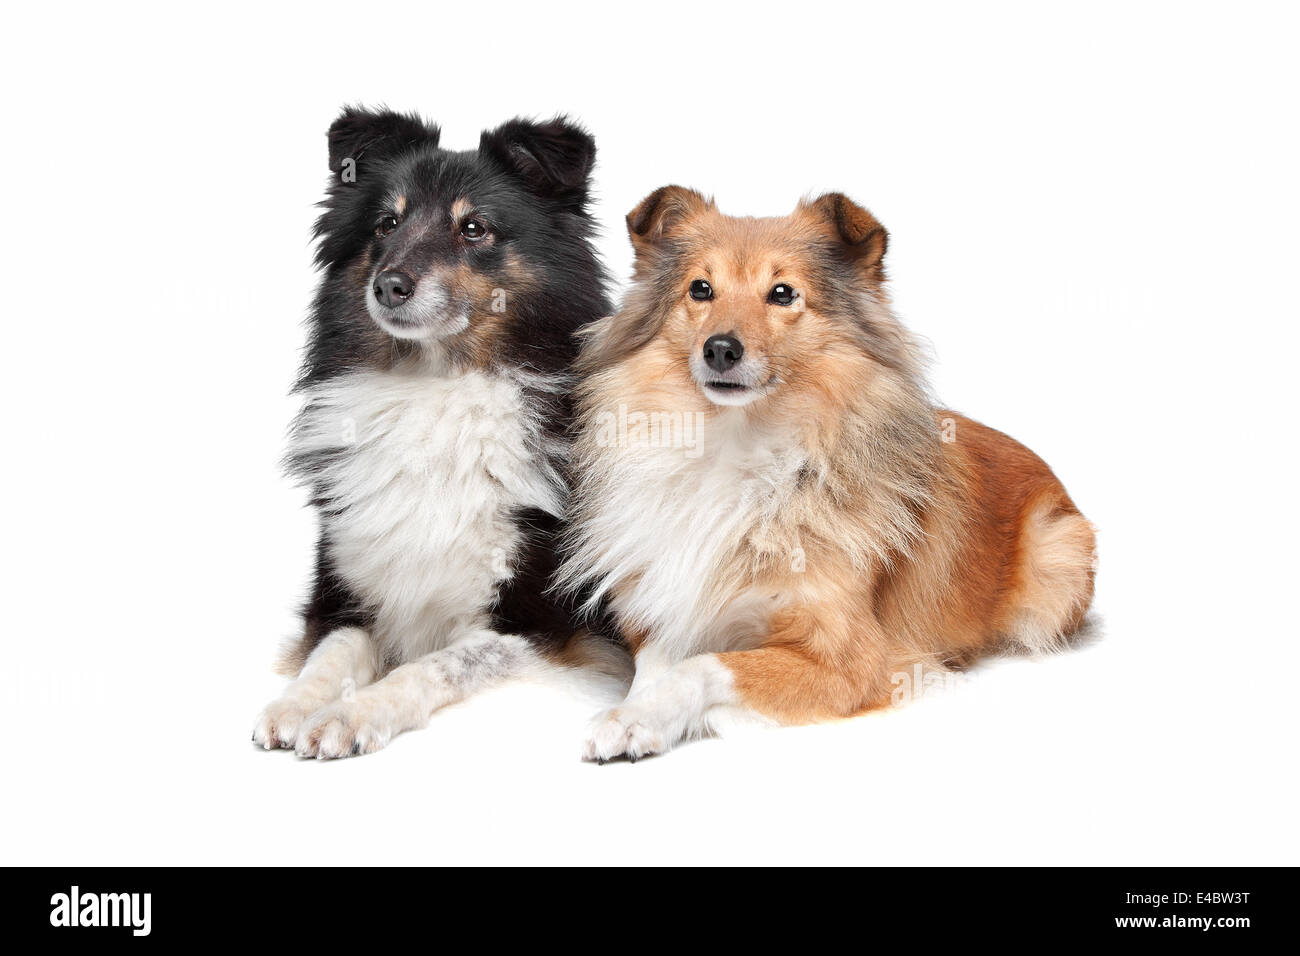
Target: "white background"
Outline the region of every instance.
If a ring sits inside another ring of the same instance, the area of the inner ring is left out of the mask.
[[[902,4],[510,4],[221,5],[209,8],[21,5],[8,11],[3,41],[3,447],[2,862],[46,864],[233,863],[1299,863],[1296,823],[1296,253],[1300,253],[1294,14],[1281,4],[906,5]],[[620,282],[630,270],[622,217],[650,189],[675,181],[713,192],[726,212],[779,215],[807,191],[840,188],[871,208],[892,231],[889,266],[902,318],[933,344],[935,387],[947,403],[1016,436],[1044,456],[1100,531],[1102,641],[1054,660],[991,663],[959,688],[884,715],[692,744],[657,760],[597,767],[576,759],[590,703],[558,687],[509,687],[454,708],[374,757],[323,764],[254,749],[248,738],[256,712],[281,686],[269,667],[308,583],[313,517],[277,467],[313,276],[308,232],[327,177],[324,130],[347,101],[420,110],[443,125],[445,146],[472,147],[481,129],[513,116],[570,112],[597,133],[601,252]]]

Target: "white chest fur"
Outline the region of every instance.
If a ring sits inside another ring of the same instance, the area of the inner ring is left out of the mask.
[[[731,562],[742,541],[761,550],[766,533],[794,492],[806,456],[789,435],[749,427],[740,413],[724,412],[700,429],[698,455],[675,447],[608,448],[585,488],[577,550],[565,573],[597,581],[600,594],[620,583],[614,605],[624,626],[645,631],[657,654],[669,663],[700,652],[745,646],[759,635],[770,614],[787,596],[746,590],[719,579],[720,571]],[[797,560],[797,555],[781,556],[781,560]]]
[[[469,629],[485,626],[488,609],[501,582],[509,579],[520,536],[510,516],[515,509],[534,508],[558,515],[563,505],[562,482],[547,458],[543,428],[518,380],[476,371],[447,375],[409,371],[354,373],[311,388],[293,434],[291,455],[313,462],[309,473],[324,500],[325,536],[338,573],[376,616],[374,637],[393,662],[407,661],[444,646]]]

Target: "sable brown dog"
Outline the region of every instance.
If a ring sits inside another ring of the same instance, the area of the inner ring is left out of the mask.
[[[896,674],[921,666],[959,666],[984,653],[1013,646],[1039,651],[1057,647],[1078,628],[1093,596],[1094,533],[1045,462],[1011,438],[931,403],[915,344],[892,314],[882,268],[887,232],[869,212],[838,193],[803,202],[789,217],[766,219],[728,217],[698,192],[670,185],[651,194],[626,219],[637,255],[633,285],[620,312],[587,328],[581,360],[577,508],[563,579],[568,586],[594,586],[593,603],[605,599],[636,654],[636,678],[625,702],[598,718],[585,747],[587,759],[638,758],[705,731],[722,708],[740,707],[783,723],[847,716],[889,702]]]

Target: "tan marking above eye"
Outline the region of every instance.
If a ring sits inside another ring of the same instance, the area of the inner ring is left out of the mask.
[[[393,209],[399,217],[404,215],[408,201],[404,195],[398,195],[393,202]]]
[[[451,204],[450,211],[450,216],[454,225],[459,226],[460,222],[470,216],[474,210],[473,204],[467,199],[462,197],[457,199]]]

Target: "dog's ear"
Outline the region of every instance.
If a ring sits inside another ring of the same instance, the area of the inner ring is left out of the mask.
[[[596,157],[595,139],[578,125],[560,115],[544,123],[516,118],[481,134],[480,153],[490,156],[523,181],[533,193],[569,206],[580,207],[586,202],[590,177]]]
[[[875,279],[883,280],[882,262],[888,246],[888,233],[874,215],[841,193],[828,193],[801,205],[809,212],[832,229],[833,233],[843,244],[847,257]]]
[[[416,114],[403,114],[385,109],[375,111],[359,107],[346,107],[328,130],[329,169],[336,174],[345,173],[345,163],[351,162],[353,173],[363,164],[394,155],[404,149],[416,145],[437,146],[440,134],[439,127],[423,122]]]
[[[675,185],[669,185],[655,190],[638,204],[626,217],[628,231],[634,246],[638,252],[651,248],[673,233],[678,226],[689,217],[705,210],[716,208],[713,200],[692,189]]]

